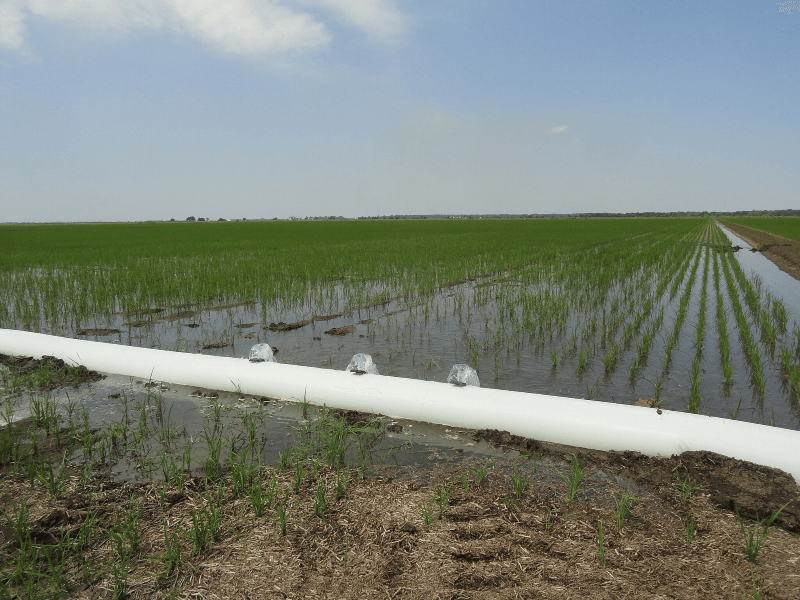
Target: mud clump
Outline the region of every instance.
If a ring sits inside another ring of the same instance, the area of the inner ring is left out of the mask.
[[[0,354],[0,365],[4,366],[10,370],[13,375],[24,377],[28,388],[43,391],[71,386],[76,387],[83,383],[98,381],[106,377],[102,374],[88,369],[84,365],[71,366],[61,359],[45,355],[40,360],[29,356],[25,357],[18,357]]]
[[[483,440],[496,447],[504,446],[518,450],[518,451],[531,453],[540,451],[542,448],[541,444],[535,440],[511,434],[507,431],[501,431],[494,429],[482,429],[474,432],[472,436],[475,441]]]
[[[272,331],[289,331],[301,328],[311,323],[313,320],[302,320],[297,322],[289,323],[282,322],[276,323],[273,322],[265,328]]]
[[[81,329],[76,332],[76,336],[105,336],[117,334],[121,333],[121,330],[117,329]]]
[[[349,325],[337,328],[333,328],[323,332],[326,334],[330,335],[343,336],[355,332],[355,325]]]

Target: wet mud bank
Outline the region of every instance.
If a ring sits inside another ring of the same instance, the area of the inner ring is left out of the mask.
[[[752,246],[751,252],[760,252],[783,271],[796,279],[800,280],[800,242],[795,241],[759,230],[721,220],[718,222]]]

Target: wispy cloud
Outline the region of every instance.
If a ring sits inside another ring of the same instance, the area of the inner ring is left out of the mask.
[[[94,0],[0,0],[0,49],[26,52],[26,20],[32,16],[109,36],[123,35],[136,30],[161,30],[195,39],[220,51],[232,54],[278,56],[313,52],[329,44],[333,37],[321,15],[310,9],[321,8],[377,39],[392,39],[405,32],[408,19],[390,0]]]
[[[25,51],[25,29],[23,7],[22,3],[11,0],[0,1],[0,50],[5,49],[20,52]]]
[[[566,132],[568,130],[568,126],[566,125],[560,125],[562,126],[557,126],[552,128],[550,131],[552,133],[557,134]]]
[[[310,3],[331,10],[346,22],[360,29],[372,38],[387,41],[396,39],[406,32],[409,22],[409,17],[399,10],[392,0],[305,0]]]

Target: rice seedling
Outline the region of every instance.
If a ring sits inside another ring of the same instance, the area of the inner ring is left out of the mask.
[[[750,561],[755,562],[759,553],[767,540],[774,530],[770,530],[770,528],[781,512],[792,501],[790,500],[780,507],[768,518],[761,520],[757,520],[751,524],[746,526],[744,520],[739,513],[738,506],[734,506],[737,518],[739,522],[741,531],[745,539],[744,551]]]
[[[314,500],[314,514],[324,522],[326,522],[326,517],[325,512],[327,508],[327,503],[325,493],[326,492],[325,485],[325,481],[319,478]]]
[[[631,513],[633,507],[636,501],[636,497],[631,493],[627,491],[624,491],[619,499],[615,499],[615,516],[618,528],[621,529],[627,516]]]
[[[191,512],[192,522],[192,529],[188,530],[187,535],[193,546],[193,555],[199,554],[211,546],[211,545],[217,538],[222,524],[223,516],[221,512],[221,507],[216,504],[207,493],[205,503],[201,505],[201,510]]]
[[[678,482],[671,485],[678,492],[679,496],[680,502],[684,503],[688,501],[694,493],[708,488],[708,485],[693,483],[689,474],[687,473],[686,477],[682,480],[678,475]]]
[[[434,501],[439,509],[439,518],[442,518],[445,508],[449,505],[453,490],[453,483],[448,486],[440,485],[436,488],[434,495]]]
[[[571,460],[569,474],[563,474],[560,470],[556,470],[562,480],[566,483],[568,487],[567,502],[570,503],[574,501],[577,494],[583,487],[586,478],[585,469],[581,464],[579,458],[573,454]]]
[[[598,520],[598,540],[597,551],[600,558],[602,567],[606,569],[606,559],[604,543],[604,537],[602,524],[602,520]]]
[[[686,529],[686,539],[687,543],[691,543],[695,535],[696,531],[696,524],[692,515],[687,513],[685,521]]]
[[[476,486],[480,486],[487,476],[488,466],[492,459],[487,458],[485,462],[480,466],[475,468],[474,473],[474,482]]]
[[[169,531],[166,521],[164,523],[164,537],[165,553],[156,559],[164,563],[164,572],[161,577],[165,579],[169,577],[179,568],[182,563],[182,550],[177,533]]]
[[[520,500],[530,485],[530,480],[521,473],[515,464],[511,477],[512,485],[516,499]]]
[[[276,502],[274,512],[276,523],[279,527],[283,536],[287,535],[287,529],[291,512],[300,504],[300,501],[295,502],[293,505],[289,503],[289,493],[286,489],[284,499]]]
[[[435,519],[435,514],[433,508],[436,499],[432,498],[426,502],[417,502],[420,509],[422,520],[425,526],[430,526]]]
[[[752,600],[761,600],[762,597],[761,592],[761,587],[757,585],[755,575],[753,570],[751,570],[751,577],[752,587],[751,596]]]

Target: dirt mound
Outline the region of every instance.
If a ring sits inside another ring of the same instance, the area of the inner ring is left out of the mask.
[[[104,336],[122,333],[119,329],[102,328],[98,329],[89,329],[82,329],[77,331],[76,334],[78,336]]]
[[[511,434],[507,431],[501,431],[494,429],[484,429],[473,432],[473,438],[477,441],[484,440],[496,447],[504,446],[515,449],[521,452],[533,453],[542,450],[541,444],[535,440]]]
[[[55,389],[70,386],[77,386],[85,382],[98,381],[106,376],[95,371],[91,371],[82,365],[76,366],[69,366],[61,359],[46,355],[39,359],[31,357],[18,357],[0,354],[0,364],[8,368],[14,375],[28,377],[28,387],[42,391]]]
[[[670,458],[648,457],[634,452],[614,453],[603,453],[603,468],[642,485],[656,485],[670,488],[677,479],[689,476],[693,482],[706,486],[713,503],[721,508],[733,511],[737,508],[742,517],[755,520],[768,517],[787,502],[792,502],[782,510],[775,522],[778,526],[796,533],[800,533],[800,491],[792,476],[778,469],[767,467],[705,451],[684,453]]]
[[[324,334],[341,336],[349,334],[355,331],[355,325],[349,325],[337,328],[333,328],[324,332]]]
[[[590,450],[581,450],[576,453],[583,459],[606,472],[611,473],[633,484],[637,488],[650,489],[662,493],[674,493],[673,484],[688,475],[693,483],[706,486],[712,502],[719,507],[733,512],[737,508],[742,517],[755,520],[768,517],[786,503],[792,501],[781,512],[775,522],[778,527],[800,534],[800,488],[790,474],[778,469],[767,467],[705,451],[687,452],[671,457],[649,457],[637,452],[606,452]],[[539,452],[563,457],[573,451],[564,447],[540,443],[535,440],[513,435],[506,431],[490,430],[478,430],[472,435],[475,440],[484,440],[491,444],[515,449],[521,452]]]

